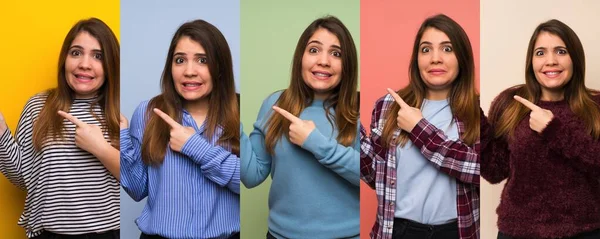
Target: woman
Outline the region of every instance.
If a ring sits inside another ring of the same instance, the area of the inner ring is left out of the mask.
[[[530,40],[526,57],[525,84],[509,88],[500,94],[491,105],[488,119],[481,113],[483,162],[481,175],[491,183],[498,183],[507,179],[497,211],[498,217],[499,238],[600,238],[600,141],[600,98],[598,92],[585,88],[585,57],[582,44],[573,30],[559,20],[551,20],[539,25],[535,30]]]
[[[479,238],[479,144],[478,97],[475,87],[475,70],[471,45],[466,33],[455,21],[444,15],[437,15],[424,20],[415,39],[409,69],[409,85],[397,92],[388,89],[389,94],[376,101],[371,120],[371,134],[368,138],[365,131],[361,129],[361,178],[376,191],[379,204],[377,218],[371,234],[371,238]]]
[[[73,26],[65,38],[59,56],[57,87],[34,96],[27,102],[21,115],[14,139],[0,114],[0,170],[14,184],[27,192],[24,211],[17,224],[24,227],[29,238],[86,238],[91,235],[97,238],[119,238],[119,185],[118,134],[119,120],[118,115],[119,93],[119,43],[111,29],[99,19],[93,18],[80,21]]]
[[[147,197],[147,204],[136,222],[142,233],[141,238],[239,238],[239,112],[235,89],[231,53],[225,38],[217,28],[204,20],[195,20],[181,25],[173,37],[169,49],[161,81],[162,94],[140,104],[134,112],[130,128],[121,129],[121,143],[122,185],[126,192],[137,202]]]
[[[315,20],[303,32],[297,44],[293,60],[290,86],[285,90],[273,93],[263,103],[253,130],[250,136],[242,135],[242,182],[249,188],[259,185],[271,174],[272,180],[269,198],[269,225],[267,238],[359,238],[359,209],[358,134],[357,61],[356,48],[349,32],[339,19],[330,16]]]

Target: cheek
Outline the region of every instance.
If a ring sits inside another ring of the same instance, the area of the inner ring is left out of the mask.
[[[419,71],[426,71],[428,64],[429,66],[429,61],[428,57],[419,55],[417,59],[417,63],[418,65]]]

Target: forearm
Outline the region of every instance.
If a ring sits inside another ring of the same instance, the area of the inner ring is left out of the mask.
[[[104,166],[116,179],[120,181],[120,151],[110,145],[107,143],[100,146],[92,153],[95,157],[99,159]]]

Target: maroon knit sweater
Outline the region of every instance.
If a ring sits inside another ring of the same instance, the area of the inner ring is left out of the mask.
[[[571,236],[600,228],[600,141],[592,138],[590,134],[585,132],[583,123],[570,109],[565,100],[556,102],[541,101],[536,105],[553,112],[554,118],[540,135],[529,127],[529,114],[515,128],[514,137],[509,140],[493,138],[493,122],[489,122],[481,111],[481,154],[481,175],[493,185],[507,179],[501,198],[501,202],[497,209],[499,232],[518,238],[554,238]],[[510,89],[501,93],[492,104],[490,112],[499,112],[506,107],[506,103],[512,100],[515,89]],[[594,100],[600,104],[600,96],[594,96]]]

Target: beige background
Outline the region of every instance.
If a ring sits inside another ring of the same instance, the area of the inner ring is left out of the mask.
[[[537,25],[553,18],[560,20],[572,28],[582,41],[586,57],[586,87],[600,90],[600,27],[596,24],[600,23],[600,1],[588,0],[569,1],[559,0],[505,0],[501,1],[491,0],[481,0],[481,87],[481,107],[487,114],[491,101],[503,90],[511,86],[524,83],[525,58],[529,39]],[[481,192],[481,239],[496,238],[497,234],[496,223],[497,219],[496,208],[499,203],[504,182],[496,185],[491,185],[482,179]]]

